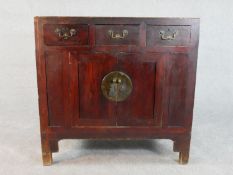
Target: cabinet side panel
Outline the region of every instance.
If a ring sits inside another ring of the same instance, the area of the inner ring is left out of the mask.
[[[188,98],[187,95],[188,79],[189,78],[188,73],[188,63],[189,59],[187,55],[185,54],[170,54],[170,55],[167,67],[168,73],[167,82],[168,80],[169,96],[169,104],[168,111],[169,109],[168,124],[170,126],[184,126],[185,118],[186,98]]]
[[[48,126],[48,109],[47,102],[46,83],[45,63],[44,55],[43,40],[43,36],[42,27],[43,25],[40,18],[39,17],[35,17],[34,19],[35,31],[35,37],[36,55],[36,59],[37,75],[38,95],[39,110],[40,120],[40,124],[41,134],[43,134],[45,133]]]
[[[64,102],[66,97],[64,95],[63,90],[65,85],[63,77],[63,70],[64,72],[63,65],[63,53],[61,52],[53,52],[51,53],[46,53],[45,59],[46,61],[46,66],[47,86],[48,105],[49,119],[49,125],[52,126],[62,126],[64,123]]]

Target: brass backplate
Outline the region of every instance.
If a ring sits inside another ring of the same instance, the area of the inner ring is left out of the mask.
[[[132,90],[133,87],[132,82],[129,76],[123,72],[119,71],[114,71],[104,76],[104,77],[102,80],[101,89],[104,96],[108,99],[112,101],[118,102],[123,101],[131,94]]]

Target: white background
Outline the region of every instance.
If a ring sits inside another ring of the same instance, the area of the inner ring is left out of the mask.
[[[233,70],[233,1],[229,0],[146,0],[142,1],[138,0],[42,0],[33,1],[29,0],[1,0],[0,7],[0,133],[0,174],[4,175],[13,174],[80,174],[144,174],[199,174],[232,174],[233,170]],[[76,140],[60,141],[60,152],[54,155],[55,165],[48,167],[42,167],[41,158],[37,94],[34,35],[33,16],[112,16],[135,17],[200,17],[201,19],[196,91],[190,162],[187,166],[179,166],[176,161],[178,154],[172,152],[172,143],[168,141],[120,142],[104,142]]]

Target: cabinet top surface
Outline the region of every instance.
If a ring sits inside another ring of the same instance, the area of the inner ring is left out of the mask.
[[[95,19],[100,18],[104,18],[119,19],[191,19],[198,20],[201,18],[191,17],[125,17],[109,16],[104,17],[106,16],[36,16],[33,18],[90,18]]]
[[[163,21],[183,23],[184,21],[188,25],[195,23],[199,23],[200,19],[201,18],[194,18],[176,17],[90,17],[82,17],[76,16],[78,17],[72,16],[35,16],[34,19],[36,20],[40,19],[39,20],[45,21],[62,20],[72,22],[74,19],[74,21],[79,20],[80,22],[84,21],[85,22],[90,22],[94,21],[98,23],[99,22],[110,22],[117,21],[130,23],[137,22],[143,22],[141,21],[150,22],[165,22]]]

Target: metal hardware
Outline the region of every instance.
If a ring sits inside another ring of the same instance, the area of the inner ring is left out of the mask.
[[[128,34],[128,30],[125,30],[125,28],[122,32],[122,34],[116,33],[115,35],[113,30],[109,30],[108,32],[111,38],[114,39],[124,39]]]
[[[160,31],[160,35],[162,40],[173,40],[177,37],[175,36],[179,33],[177,31],[173,32],[170,31],[170,29],[168,29],[167,32],[163,31],[164,30]]]
[[[71,37],[75,36],[77,34],[77,30],[72,28],[70,29],[67,27],[63,27],[61,28],[57,28],[55,29],[55,33],[57,33],[59,37],[66,40],[70,38]]]
[[[118,102],[126,100],[127,97],[131,94],[133,86],[130,77],[126,74],[122,72],[118,71],[114,71],[104,76],[104,77],[102,81],[101,88],[103,95],[108,99],[112,101]]]

